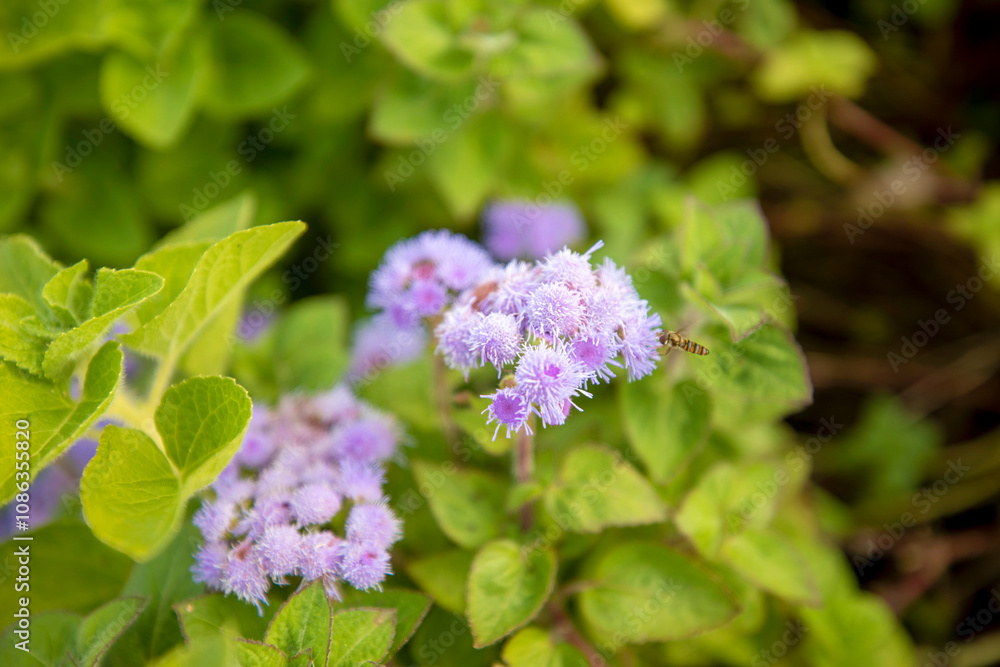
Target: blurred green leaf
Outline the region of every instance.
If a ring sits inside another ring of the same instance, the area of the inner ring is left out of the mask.
[[[787,42],[767,53],[752,79],[756,92],[763,100],[773,102],[786,102],[812,95],[822,105],[832,94],[839,94],[849,98],[859,97],[864,91],[867,80],[876,70],[877,62],[875,54],[862,38],[853,33],[845,31],[811,31],[803,30],[794,34]]]
[[[453,464],[437,465],[421,461],[413,461],[414,477],[423,495],[427,498],[431,511],[442,530],[454,543],[466,548],[475,549],[499,535],[504,521],[503,506],[505,487],[501,479],[477,470],[456,468]]]
[[[505,664],[511,667],[586,667],[591,663],[575,648],[567,643],[555,640],[551,634],[536,626],[529,626],[517,632],[505,643],[502,654]]]

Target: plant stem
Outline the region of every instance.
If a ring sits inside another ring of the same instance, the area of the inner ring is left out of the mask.
[[[452,417],[451,404],[451,397],[447,381],[447,369],[441,356],[432,352],[433,379],[435,398],[441,419],[447,444],[453,456],[458,454],[459,446],[459,430]]]
[[[558,633],[565,637],[567,641],[582,653],[591,667],[607,664],[600,652],[589,643],[579,632],[560,604],[551,603],[548,608],[553,620],[554,628]]]
[[[517,482],[523,484],[530,483],[534,473],[534,435],[525,428],[519,433],[514,452],[514,475]],[[533,523],[532,504],[528,503],[523,506],[521,512],[521,528],[525,531],[529,530]]]

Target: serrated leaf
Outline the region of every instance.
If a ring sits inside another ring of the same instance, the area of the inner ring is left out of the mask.
[[[191,342],[217,314],[223,310],[232,300],[240,297],[247,285],[277,259],[306,228],[302,222],[285,222],[240,231],[215,244],[200,257],[183,290],[162,312],[130,334],[121,337],[123,342],[143,353],[163,358],[163,363],[175,363]]]
[[[164,281],[163,289],[142,303],[135,309],[134,314],[140,325],[145,324],[163,312],[171,302],[175,300],[187,284],[198,261],[212,245],[211,241],[180,241],[175,244],[160,247],[142,256],[136,261],[135,268],[154,273],[162,277]]]
[[[664,483],[674,478],[704,445],[710,429],[712,409],[710,397],[692,381],[679,382],[667,391],[653,380],[644,382],[630,383],[620,385],[620,401],[624,427],[630,446],[639,456],[654,481]]]
[[[347,588],[342,592],[340,605],[335,606],[335,610],[340,606],[389,609],[395,611],[395,631],[388,655],[392,655],[408,641],[430,608],[432,601],[426,596],[413,591],[389,589],[385,590],[359,591],[352,588]]]
[[[176,533],[183,517],[184,500],[180,482],[171,463],[150,437],[140,430],[108,425],[102,432],[97,452],[86,468],[81,483],[81,498],[85,520],[100,540],[139,561],[146,561],[160,551]]]
[[[82,620],[76,631],[76,653],[79,657],[79,663],[86,667],[96,667],[103,656],[119,637],[139,616],[146,604],[145,597],[127,597],[113,600],[95,610]]]
[[[466,606],[466,583],[474,556],[473,552],[460,549],[433,554],[416,560],[409,561],[405,566],[407,574],[418,584],[420,588],[434,598],[435,603],[447,610],[457,614],[464,614]]]
[[[332,614],[331,605],[320,582],[314,582],[290,597],[281,607],[272,620],[264,637],[264,642],[275,646],[291,659],[300,653],[308,652],[316,665],[326,665],[330,650]]]
[[[42,291],[42,297],[52,310],[60,317],[62,324],[70,327],[86,320],[90,312],[93,295],[93,287],[88,278],[88,261],[84,259],[72,266],[62,269],[46,283]]]
[[[617,641],[636,643],[684,639],[725,625],[739,614],[739,608],[732,597],[715,576],[679,553],[660,545],[634,542],[618,545],[591,558],[585,566],[585,579],[596,584],[578,595],[580,613],[585,623],[599,636],[615,636]],[[639,609],[644,610],[640,616],[634,612]]]
[[[721,560],[749,582],[795,604],[818,606],[820,602],[819,589],[804,556],[788,538],[774,530],[764,529],[752,529],[725,540],[720,551]]]
[[[246,391],[230,378],[216,377],[193,377],[169,388],[164,394],[154,416],[155,425],[162,438],[164,452],[178,472],[184,495],[188,496],[213,481],[228,463],[238,448],[252,412],[252,403]]]
[[[33,539],[31,543],[31,566],[37,572],[59,572],[59,577],[36,577],[31,582],[31,610],[33,614],[54,610],[88,613],[101,603],[118,595],[127,579],[133,563],[128,557],[108,547],[96,539],[88,527],[81,520],[65,518],[54,521],[28,533]],[[0,545],[0,563],[13,563],[17,562],[15,550],[25,542],[9,540]],[[14,595],[0,597],[0,611],[4,618],[11,618],[18,604]]]
[[[192,119],[206,70],[207,50],[201,34],[196,32],[185,39],[183,46],[176,47],[151,59],[140,59],[122,52],[109,52],[102,64],[99,87],[102,104],[109,115],[126,133],[145,146],[157,149],[167,148],[176,143]],[[143,98],[140,104],[132,103],[137,91],[143,91]]]
[[[0,357],[35,375],[41,375],[44,356],[48,341],[34,332],[30,326],[25,326],[25,319],[35,317],[35,312],[28,301],[15,294],[0,294]]]
[[[15,439],[16,422],[24,418],[30,421],[30,452],[31,470],[36,474],[60,455],[107,409],[117,389],[122,370],[123,355],[115,342],[108,342],[91,359],[84,381],[80,400],[76,403],[48,382],[24,373],[9,363],[0,363],[0,436],[4,442],[13,443]],[[0,449],[0,502],[7,502],[14,494],[14,446]]]
[[[235,641],[235,653],[239,667],[285,667],[290,664],[285,654],[275,647],[267,644],[240,638]]]
[[[425,76],[435,79],[453,80],[465,74],[473,63],[473,54],[459,46],[456,36],[457,29],[451,24],[445,4],[435,0],[413,0],[400,6],[392,20],[388,22],[378,36],[387,49],[408,68]]]
[[[545,508],[556,522],[566,530],[577,532],[600,532],[604,527],[637,525],[660,522],[666,520],[666,510],[652,485],[616,453],[606,448],[597,446],[584,446],[572,449],[563,461],[556,481],[547,488],[545,494]]]
[[[538,613],[551,594],[556,576],[556,556],[551,548],[538,549],[520,546],[512,540],[497,540],[484,545],[474,558],[468,581],[468,599],[467,614],[477,649],[490,645],[532,620]]]
[[[336,613],[333,617],[329,656],[325,664],[329,667],[352,667],[369,663],[380,664],[388,651],[393,639],[396,611],[381,609],[379,610],[349,610]]]
[[[36,313],[46,314],[48,307],[42,296],[43,287],[57,274],[59,268],[32,238],[22,235],[0,238],[0,293],[12,293],[29,302]]]
[[[413,466],[414,477],[421,489],[431,489],[427,495],[430,509],[442,531],[454,542],[462,547],[474,549],[500,534],[500,529],[504,519],[503,509],[505,490],[503,482],[497,478],[480,471],[469,469],[457,469],[452,465],[439,466],[415,460]]]
[[[590,663],[576,648],[564,642],[559,642],[548,632],[539,627],[529,626],[517,632],[504,645],[502,655],[505,664],[511,667],[587,667]]]
[[[247,229],[253,221],[257,208],[257,198],[251,191],[245,191],[230,199],[206,210],[179,227],[171,231],[158,241],[154,247],[154,251],[169,245],[197,242],[216,242],[236,232]]]
[[[143,596],[149,599],[147,605],[139,617],[112,649],[108,662],[113,665],[145,664],[151,658],[162,654],[183,641],[177,615],[173,608],[174,604],[205,592],[203,586],[193,581],[191,574],[194,552],[199,539],[197,530],[191,523],[186,523],[167,548],[154,558],[146,562],[135,565],[121,594],[128,596]]]
[[[309,61],[299,45],[277,24],[261,15],[246,11],[240,11],[212,24],[210,33],[212,68],[206,84],[203,103],[210,112],[227,117],[236,117],[269,110],[274,106],[287,100],[307,79],[309,72]]]
[[[181,601],[173,605],[181,626],[185,638],[189,640],[206,635],[215,635],[225,631],[230,632],[239,637],[254,639],[262,639],[266,630],[267,620],[259,614],[255,608],[234,596],[228,596],[218,593]]]
[[[163,279],[154,273],[131,269],[117,271],[103,268],[97,274],[89,319],[82,324],[60,335],[48,346],[42,366],[46,376],[58,381],[64,379],[73,369],[73,364],[104,336],[114,323],[133,308],[162,289]]]

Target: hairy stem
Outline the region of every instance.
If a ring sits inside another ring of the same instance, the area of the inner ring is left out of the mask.
[[[530,482],[534,473],[534,435],[525,429],[519,433],[514,452],[514,475],[517,482],[523,484]],[[521,511],[521,528],[525,531],[529,530],[533,523],[532,503],[526,503]]]
[[[457,455],[460,443],[459,430],[452,417],[451,396],[447,381],[447,369],[441,356],[432,352],[433,383],[434,385],[435,399],[441,419],[445,436],[449,449],[453,455]]]

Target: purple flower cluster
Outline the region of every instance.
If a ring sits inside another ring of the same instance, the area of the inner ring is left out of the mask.
[[[493,265],[489,256],[480,246],[461,235],[444,230],[432,230],[398,243],[387,251],[382,263],[372,275],[367,301],[369,306],[384,311],[392,323],[401,330],[419,327],[423,318],[438,315],[450,302],[453,295],[477,284]]]
[[[529,416],[537,413],[544,426],[564,423],[578,396],[591,396],[586,390],[589,385],[614,378],[612,367],[624,367],[631,381],[642,377],[655,370],[662,324],[659,315],[650,313],[648,303],[640,298],[626,272],[608,259],[596,267],[591,264],[591,254],[603,245],[599,243],[583,254],[563,249],[531,264],[516,260],[495,269],[457,297],[436,328],[437,349],[450,367],[466,372],[491,363],[501,377],[506,369],[512,371],[512,378],[503,381],[491,397],[487,423],[497,422],[494,439],[502,426],[507,428],[507,437],[525,427],[530,433]]]
[[[529,202],[505,201],[492,204],[485,209],[482,216],[484,243],[494,257],[505,261],[517,258],[539,259],[565,246],[571,245],[583,239],[585,227],[579,212],[571,203],[555,203],[542,207]]]
[[[338,586],[341,580],[358,589],[378,588],[391,571],[388,548],[401,537],[401,524],[388,507],[383,493],[384,473],[380,463],[394,454],[401,434],[395,420],[355,398],[346,387],[313,396],[288,395],[272,410],[257,404],[240,450],[211,488],[212,498],[205,501],[193,519],[205,539],[195,556],[194,578],[212,588],[234,594],[261,609],[272,583],[284,586],[287,577],[298,576],[307,581],[320,580],[329,597],[339,597]],[[331,521],[346,509],[345,535],[337,536],[330,528]]]

